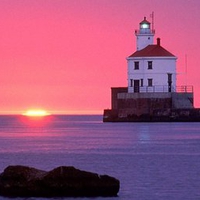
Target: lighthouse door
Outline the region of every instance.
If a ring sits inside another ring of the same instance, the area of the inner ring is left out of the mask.
[[[172,92],[172,74],[168,73],[168,92]]]
[[[139,93],[140,91],[140,86],[139,88],[140,80],[134,80],[134,93]]]

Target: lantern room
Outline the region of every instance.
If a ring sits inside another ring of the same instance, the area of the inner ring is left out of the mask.
[[[151,31],[150,26],[150,22],[147,21],[145,16],[144,19],[141,23],[140,21],[140,33],[150,33]]]

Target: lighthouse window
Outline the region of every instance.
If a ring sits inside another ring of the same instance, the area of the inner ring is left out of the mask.
[[[149,25],[144,23],[144,24],[141,25],[141,28],[145,28],[143,29],[149,28]]]
[[[139,62],[137,61],[135,62],[134,63],[134,68],[135,70],[139,70]]]
[[[152,61],[148,61],[148,69],[152,69]]]
[[[148,79],[148,86],[151,87],[153,86],[153,79]]]

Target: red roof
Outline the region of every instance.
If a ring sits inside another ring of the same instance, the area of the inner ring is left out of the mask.
[[[128,57],[176,57],[173,54],[168,51],[158,44],[156,45],[149,45],[143,49],[138,51],[137,51]]]

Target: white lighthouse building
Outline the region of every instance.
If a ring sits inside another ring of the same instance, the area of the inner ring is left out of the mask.
[[[111,109],[104,110],[103,122],[118,122],[122,121],[131,122],[143,121],[154,122],[161,121],[165,122],[176,121],[200,121],[200,109],[195,109],[193,105],[193,86],[176,86],[176,63],[177,57],[163,47],[162,46],[160,38],[157,38],[155,45],[154,40],[155,31],[151,28],[151,24],[145,17],[144,20],[139,23],[139,29],[135,31],[136,41],[136,51],[127,58],[127,81],[128,79],[127,87],[111,87]]]
[[[155,31],[151,29],[151,24],[145,19],[139,24],[139,30],[136,30],[135,33],[137,40],[137,50],[131,55],[127,58],[128,66],[128,93],[151,92],[172,92],[176,91],[176,57],[171,53],[162,47],[161,44],[160,38],[157,38],[157,43],[153,45]]]

